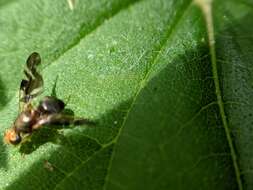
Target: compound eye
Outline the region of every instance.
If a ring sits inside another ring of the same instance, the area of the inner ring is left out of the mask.
[[[14,137],[10,139],[10,143],[14,145],[16,145],[20,143],[21,141],[22,140],[20,135],[18,134],[14,135],[16,136],[12,136]]]
[[[20,143],[22,139],[20,135],[21,134],[16,133],[15,130],[11,129],[9,130],[7,130],[4,137],[4,141],[8,144],[11,144],[16,145]]]

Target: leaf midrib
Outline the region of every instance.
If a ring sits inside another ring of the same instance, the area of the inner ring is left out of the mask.
[[[239,190],[243,190],[243,188],[240,171],[236,153],[234,145],[232,139],[231,134],[228,123],[227,118],[225,113],[224,104],[222,97],[221,89],[220,84],[218,73],[216,54],[215,44],[214,29],[213,21],[212,8],[212,1],[208,2],[209,1],[198,0],[198,4],[202,12],[206,22],[207,35],[208,35],[209,50],[211,57],[211,61],[213,78],[215,87],[215,92],[219,109],[219,111],[226,136],[231,155],[237,183],[238,187]]]

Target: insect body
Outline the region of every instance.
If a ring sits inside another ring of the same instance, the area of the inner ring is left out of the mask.
[[[40,57],[38,53],[34,52],[28,57],[26,65],[27,67],[24,72],[27,78],[27,79],[21,81],[20,90],[20,95],[19,99],[20,103],[19,109],[21,110],[20,114],[18,115],[11,128],[5,132],[4,139],[5,143],[16,145],[23,141],[22,139],[31,134],[35,130],[47,124],[59,124],[69,123],[74,121],[74,117],[62,114],[65,106],[65,103],[61,100],[51,96],[47,96],[42,99],[36,107],[32,106],[31,101],[32,99],[40,94],[42,90],[43,84],[43,79],[41,75],[37,71],[37,67],[41,61]]]

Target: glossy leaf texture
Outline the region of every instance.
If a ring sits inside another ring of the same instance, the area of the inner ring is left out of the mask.
[[[50,95],[53,91],[67,103],[67,108],[74,113],[76,117],[83,117],[94,121],[96,125],[62,126],[46,126],[32,135],[30,140],[17,147],[9,146],[0,143],[0,189],[12,190],[43,189],[65,190],[72,189],[116,190],[121,189],[157,189],[161,190],[174,189],[232,189],[249,190],[253,188],[253,68],[252,63],[253,35],[253,5],[251,1],[243,0],[230,0],[220,1],[198,0],[194,1],[186,0],[77,0],[72,11],[66,0],[51,1],[0,0],[0,93],[0,109],[1,137],[11,125],[18,113],[18,90],[27,57],[34,51],[39,52],[42,58],[44,83],[45,87],[43,95]]]

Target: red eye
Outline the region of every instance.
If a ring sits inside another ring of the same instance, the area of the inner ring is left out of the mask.
[[[16,145],[20,143],[21,141],[21,136],[17,134],[16,134],[14,138],[10,139],[10,143],[14,145]]]
[[[22,139],[20,135],[16,133],[13,129],[10,129],[6,131],[4,137],[4,139],[5,143],[10,144],[16,145],[20,143]]]

